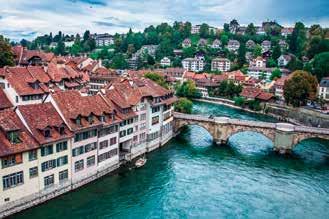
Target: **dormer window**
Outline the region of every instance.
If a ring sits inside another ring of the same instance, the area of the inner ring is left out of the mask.
[[[77,125],[81,125],[81,118],[79,117],[76,118],[76,123]]]
[[[65,133],[65,127],[63,126],[62,125],[59,129],[59,133],[60,135],[64,135]]]
[[[19,132],[17,131],[10,131],[12,132],[8,132],[7,137],[9,141],[13,144],[16,144],[21,142],[19,138]]]
[[[101,115],[99,120],[102,122],[105,122],[105,116],[103,115]]]
[[[44,136],[47,138],[51,137],[51,133],[50,129],[46,129],[44,132]]]
[[[38,82],[35,82],[31,84],[31,87],[34,89],[38,89],[40,87]]]
[[[92,114],[88,116],[88,121],[91,125],[93,122],[93,115]]]

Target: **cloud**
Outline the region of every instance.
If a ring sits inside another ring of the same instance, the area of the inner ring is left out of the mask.
[[[319,23],[324,26],[329,26],[329,0],[314,0],[310,1],[302,0],[209,0],[196,0],[192,1],[188,0],[90,0],[59,0],[53,1],[35,0],[31,1],[21,0],[11,0],[1,4],[0,13],[0,33],[5,35],[13,40],[19,40],[24,37],[29,37],[30,39],[36,35],[45,34],[51,32],[55,33],[60,30],[67,34],[83,33],[87,29],[92,32],[105,33],[126,32],[130,27],[135,31],[141,31],[150,24],[155,25],[164,22],[172,23],[176,20],[181,21],[189,21],[195,24],[206,22],[213,26],[222,27],[223,23],[228,22],[234,18],[238,20],[240,24],[247,24],[251,22],[258,24],[265,20],[276,20],[285,25],[292,25],[297,21],[302,21],[308,24],[315,23]],[[30,35],[24,33],[36,33]]]

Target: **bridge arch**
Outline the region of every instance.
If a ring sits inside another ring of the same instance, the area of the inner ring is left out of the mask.
[[[274,134],[273,134],[269,132],[264,130],[248,129],[240,129],[242,130],[238,130],[230,133],[231,134],[227,137],[227,141],[231,140],[229,139],[231,138],[235,135],[242,133],[249,132],[256,133],[261,135],[272,141],[273,145],[275,140]]]
[[[189,126],[193,126],[193,125],[201,127],[209,132],[210,134],[214,139],[216,137],[215,132],[215,128],[207,123],[205,122],[185,120],[175,120],[175,132],[179,132],[183,127]]]
[[[317,134],[303,133],[301,134],[295,134],[293,141],[293,148],[297,146],[300,143],[305,140],[312,139],[321,139],[329,141],[329,136],[325,135]]]

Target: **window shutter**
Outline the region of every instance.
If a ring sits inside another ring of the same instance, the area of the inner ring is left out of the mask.
[[[15,160],[16,164],[22,163],[22,154],[16,154],[15,156]]]

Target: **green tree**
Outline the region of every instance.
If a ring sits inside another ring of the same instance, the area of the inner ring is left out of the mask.
[[[303,23],[299,22],[298,21],[295,25],[295,27],[290,39],[290,43],[289,47],[292,53],[293,53],[299,57],[301,56],[303,51],[304,51],[306,44],[306,29]]]
[[[178,100],[179,101],[175,103],[174,108],[175,106],[175,111],[183,113],[191,114],[192,113],[193,103],[193,102],[186,98],[181,98]]]
[[[306,104],[307,100],[315,100],[316,98],[317,87],[318,83],[316,77],[313,76],[307,72],[298,70],[298,71],[293,72],[291,78],[286,81],[284,85],[284,97],[287,104],[290,104],[296,107],[302,106]]]
[[[223,46],[227,45],[227,44],[229,40],[229,38],[227,34],[222,34],[221,37],[221,41]]]
[[[201,95],[197,89],[194,81],[190,80],[186,81],[185,80],[182,84],[177,86],[176,89],[176,95],[182,97],[195,98],[199,98]]]
[[[262,47],[258,44],[254,47],[253,52],[253,56],[256,57],[263,55],[262,54]]]
[[[274,80],[280,78],[281,78],[282,74],[280,70],[281,69],[276,68],[272,73],[270,79],[270,80]]]
[[[250,23],[247,27],[245,33],[248,35],[252,36],[256,35],[256,28],[253,23]]]
[[[65,45],[63,41],[61,40],[60,39],[57,43],[57,46],[56,46],[54,51],[56,55],[65,55]]]
[[[237,106],[243,107],[246,102],[245,98],[243,97],[235,97],[234,100],[234,104]]]
[[[302,70],[303,68],[303,63],[297,58],[293,56],[291,59],[291,61],[287,64],[287,68],[292,71],[298,70]]]
[[[307,51],[307,54],[309,58],[312,58],[317,54],[324,52],[328,52],[329,50],[329,40],[327,39],[321,39],[321,38],[317,36],[312,38],[309,44],[309,47]]]
[[[223,30],[224,28],[224,32],[229,33],[230,31],[230,27],[228,23],[224,23]]]
[[[244,43],[242,44],[241,44],[238,50],[238,62],[239,68],[243,67],[243,66],[246,62],[245,53],[246,55],[246,47]]]
[[[144,77],[149,79],[155,82],[161,86],[165,88],[168,88],[168,85],[165,80],[163,76],[159,75],[158,73],[154,73],[150,72],[151,73],[146,73],[144,76]]]
[[[205,38],[207,38],[209,35],[209,26],[207,24],[203,23],[200,28],[200,34],[199,32],[200,36],[200,37]]]
[[[1,35],[0,36],[0,67],[3,67],[7,65],[9,66],[13,66],[14,64],[14,56],[12,52],[11,47],[8,40],[6,39]]]
[[[324,77],[328,77],[329,75],[329,52],[325,52],[323,53],[318,54],[314,57],[313,66],[313,72],[316,77],[320,80]]]
[[[111,64],[110,63],[111,68],[116,69],[126,69],[128,68],[128,64],[125,58],[122,53],[117,53],[113,58]]]
[[[267,64],[266,62],[267,67],[271,68],[272,67],[276,67],[277,66],[277,62],[272,58],[270,58],[267,60]]]
[[[277,44],[278,45],[274,46],[272,56],[273,59],[276,60],[281,56],[281,49],[279,45]]]
[[[236,33],[238,31],[239,25],[238,21],[235,19],[234,19],[230,22],[229,27],[231,33]]]

